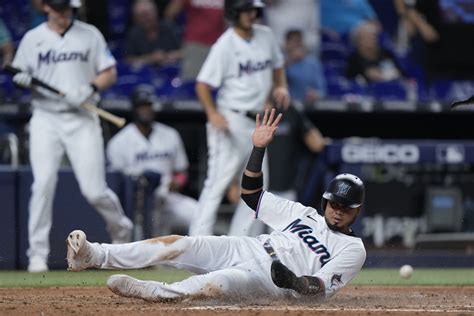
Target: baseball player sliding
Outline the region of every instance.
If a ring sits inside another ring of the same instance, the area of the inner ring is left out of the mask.
[[[288,107],[289,98],[284,70],[284,59],[277,43],[270,29],[266,26],[254,24],[257,18],[262,12],[263,4],[261,0],[225,0],[225,15],[234,25],[222,34],[212,48],[203,65],[197,78],[196,93],[207,115],[208,172],[198,203],[198,210],[190,228],[190,235],[211,235],[220,203],[233,178],[242,174],[246,159],[252,148],[250,140],[256,113],[263,111],[265,105],[271,98],[278,106]],[[252,212],[241,202],[237,209],[245,208],[248,217],[239,217],[246,221],[252,218]],[[210,92],[214,88],[219,88],[215,103]],[[247,222],[239,226],[250,226]]]
[[[104,218],[108,231],[113,242],[129,242],[133,224],[124,214],[118,198],[107,186],[105,181],[104,156],[102,132],[97,115],[80,108],[84,102],[91,102],[97,97],[97,93],[113,84],[116,79],[115,60],[107,48],[104,38],[94,26],[73,19],[74,10],[81,4],[78,0],[43,0],[43,8],[48,17],[46,22],[27,32],[21,40],[12,65],[24,71],[14,75],[13,80],[17,85],[32,89],[32,97],[33,113],[30,122],[30,161],[34,179],[29,207],[28,231],[29,235],[29,248],[27,252],[29,259],[28,272],[40,272],[48,270],[47,261],[49,250],[49,234],[52,223],[52,205],[57,179],[57,173],[64,154],[68,156],[82,193]],[[38,86],[32,85],[32,76],[56,87],[65,92],[64,98],[54,95]]]
[[[257,237],[218,236],[195,236],[189,237],[174,235],[155,238],[128,244],[117,245],[89,243],[83,231],[77,230],[70,233],[67,238],[68,247],[67,256],[69,270],[78,271],[88,268],[113,269],[139,268],[159,264],[182,268],[198,273],[182,281],[170,284],[152,281],[141,281],[125,275],[112,275],[106,283],[111,291],[120,295],[154,301],[198,296],[251,298],[264,296],[273,298],[306,296],[317,298],[328,298],[348,284],[360,270],[365,260],[366,252],[361,239],[354,236],[350,226],[355,220],[364,201],[365,191],[362,181],[352,174],[340,174],[332,180],[323,196],[322,208],[325,217],[318,214],[317,210],[277,196],[263,190],[262,162],[266,147],[271,142],[281,116],[267,110],[262,120],[257,116],[255,130],[252,137],[254,146],[242,178],[242,199],[254,210],[257,217],[275,230],[269,235],[265,234]]]
[[[178,132],[171,127],[154,121],[155,117],[152,106],[155,93],[145,87],[139,87],[133,92],[132,99],[134,122],[129,124],[116,134],[109,142],[107,146],[107,155],[112,167],[119,170],[125,174],[136,177],[144,176],[150,187],[155,187],[154,192],[154,227],[153,236],[168,234],[172,228],[182,228],[187,229],[197,207],[197,201],[190,197],[184,195],[178,192],[187,183],[187,169],[189,164],[182,140]]]

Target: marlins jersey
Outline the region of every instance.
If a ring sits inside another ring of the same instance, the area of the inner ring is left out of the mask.
[[[112,167],[131,175],[140,175],[146,170],[154,171],[160,173],[162,177],[162,184],[169,184],[175,171],[183,171],[187,169],[189,164],[181,138],[178,132],[173,128],[155,121],[151,134],[147,138],[140,132],[135,124],[129,124],[114,136],[109,142],[107,148],[107,155]]]
[[[71,26],[62,36],[49,28],[46,22],[27,32],[20,43],[13,62],[13,66],[28,72],[35,77],[47,83],[63,92],[67,92],[77,89],[81,86],[92,82],[98,73],[114,65],[116,61],[110,52],[102,35],[94,26],[78,21],[73,21]],[[58,111],[70,108],[67,105],[35,93],[32,103],[35,107]]]
[[[331,230],[327,225],[324,218],[315,209],[274,195],[264,190],[256,215],[263,221],[276,231],[268,235],[262,235],[258,237],[261,241],[269,240],[281,261],[298,276],[307,275],[315,276],[323,280],[327,297],[334,295],[338,290],[349,283],[360,270],[365,262],[366,254],[362,239]]]
[[[261,25],[253,25],[253,36],[248,41],[239,36],[233,28],[227,29],[213,46],[202,67],[196,81],[203,82],[213,87],[219,87],[216,101],[218,108],[231,109],[245,111],[261,111],[268,96],[273,83],[273,70],[283,67],[284,59],[272,32],[268,27]]]

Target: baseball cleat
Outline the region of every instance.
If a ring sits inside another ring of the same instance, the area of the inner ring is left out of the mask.
[[[83,231],[79,230],[73,230],[68,236],[66,241],[67,245],[67,253],[68,271],[80,271],[92,267],[97,266],[98,257],[95,250],[90,243],[86,240],[86,235]]]
[[[144,281],[136,279],[127,275],[121,274],[117,274],[109,277],[107,281],[107,287],[114,293],[121,296],[132,298],[138,298],[143,299],[147,301],[154,302],[162,301],[164,299],[154,293],[158,288],[160,282],[150,281]]]
[[[27,268],[28,272],[32,273],[36,273],[47,272],[48,270],[48,266],[46,262],[43,258],[36,256],[34,256],[30,258],[29,263]]]

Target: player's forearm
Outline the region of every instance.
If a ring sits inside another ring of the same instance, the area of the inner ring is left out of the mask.
[[[117,78],[117,71],[115,66],[112,66],[103,71],[99,73],[93,81],[92,83],[97,87],[98,91],[102,91],[108,88],[114,84],[116,82]]]
[[[207,116],[208,117],[217,112],[217,109],[214,100],[213,100],[210,87],[205,83],[201,82],[197,82],[195,88],[196,94]]]
[[[241,196],[244,202],[253,210],[257,210],[258,204],[261,194],[263,190],[263,174],[261,171],[265,152],[265,148],[258,147],[254,147],[251,154],[242,178],[241,191]]]
[[[316,153],[322,151],[325,146],[325,140],[323,136],[320,131],[316,128],[311,128],[304,136],[304,142],[307,147],[311,152]]]
[[[287,83],[286,76],[284,68],[278,68],[273,70],[273,87],[276,88],[282,87],[283,88],[287,89]]]
[[[0,47],[0,49],[3,54],[3,64],[5,65],[11,63],[11,62],[13,59],[13,55],[14,49],[12,44],[11,43],[7,43]]]

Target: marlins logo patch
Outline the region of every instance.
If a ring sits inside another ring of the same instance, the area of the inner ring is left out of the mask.
[[[343,284],[342,279],[341,281],[342,275],[343,274],[334,274],[331,278],[331,283],[330,287],[332,288],[338,286],[342,286]]]
[[[348,184],[341,182],[338,186],[338,190],[336,194],[338,195],[345,196],[348,194],[350,187]]]

